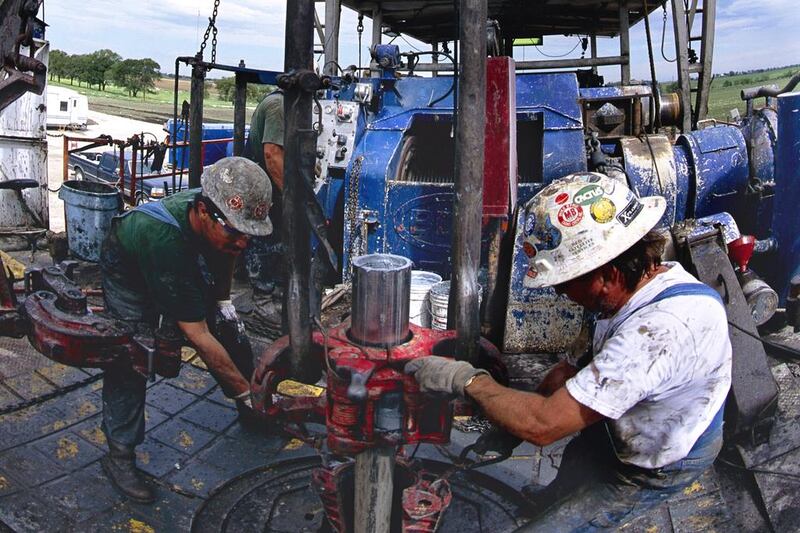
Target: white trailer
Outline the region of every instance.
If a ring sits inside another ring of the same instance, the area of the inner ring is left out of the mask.
[[[87,127],[88,113],[88,100],[86,96],[82,95],[75,91],[67,88],[57,86],[49,85],[47,91],[47,128],[63,128],[77,130],[85,130]]]

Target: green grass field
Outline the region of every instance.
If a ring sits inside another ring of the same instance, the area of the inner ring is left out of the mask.
[[[125,89],[109,84],[104,91],[83,86],[71,85],[65,79],[60,83],[56,80],[51,80],[48,84],[69,88],[87,96],[89,100],[89,106],[91,110],[160,124],[173,115],[173,95],[174,79],[162,78],[156,85],[155,92],[135,97],[130,97]],[[204,122],[233,122],[233,104],[219,99],[212,84],[204,101]],[[178,112],[180,112],[182,102],[189,99],[188,81],[180,79],[178,99]]]
[[[780,88],[784,87],[793,74],[800,71],[800,66],[792,66],[757,73],[743,74],[728,76],[718,76],[714,78],[709,99],[709,118],[714,118],[720,120],[727,120],[731,109],[737,108],[741,115],[745,114],[746,107],[740,96],[740,91],[746,88],[774,84]]]

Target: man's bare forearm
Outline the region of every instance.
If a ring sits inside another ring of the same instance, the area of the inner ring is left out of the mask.
[[[479,404],[485,414],[492,422],[518,437],[540,446],[545,446],[578,431],[591,424],[601,420],[602,416],[574,400],[565,387],[561,387],[548,397],[535,393],[519,391],[505,387],[497,383],[489,376],[483,375],[475,378],[465,389],[465,393]]]
[[[179,325],[188,339],[196,349],[200,357],[217,379],[226,385],[224,388],[232,392],[234,396],[249,390],[249,383],[238,370],[225,349],[210,332],[205,322],[195,323],[181,323]]]

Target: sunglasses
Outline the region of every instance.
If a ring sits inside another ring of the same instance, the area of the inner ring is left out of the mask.
[[[218,210],[215,205],[214,207],[208,209],[209,214],[216,222],[220,224],[227,234],[233,238],[239,238],[246,235],[232,226]]]

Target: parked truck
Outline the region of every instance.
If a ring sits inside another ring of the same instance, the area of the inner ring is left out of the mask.
[[[143,202],[160,199],[173,192],[170,178],[162,175],[163,157],[154,157],[144,160],[137,160],[134,168],[131,151],[125,150],[124,155],[124,177],[122,188],[125,198],[132,198],[137,205]],[[114,184],[119,188],[120,176],[120,156],[118,151],[87,151],[69,153],[68,166],[73,171],[75,179]],[[185,179],[182,184],[177,184],[176,191],[187,189],[189,184]],[[135,170],[135,184],[132,171]]]

